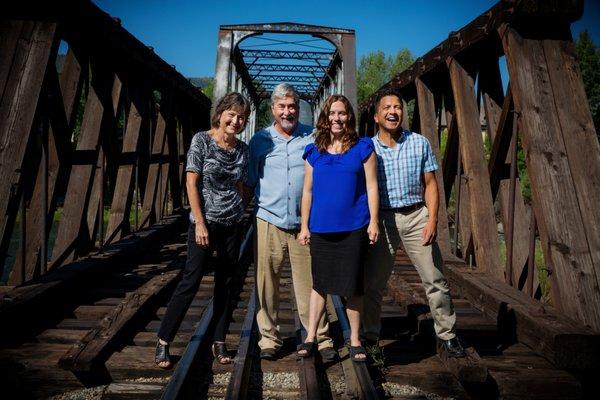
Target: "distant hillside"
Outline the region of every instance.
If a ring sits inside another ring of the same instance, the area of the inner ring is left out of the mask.
[[[187,79],[195,86],[201,89],[203,89],[207,86],[211,84],[213,82],[213,78],[211,77],[188,77]]]

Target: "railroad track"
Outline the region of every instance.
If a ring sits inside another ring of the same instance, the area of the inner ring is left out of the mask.
[[[242,324],[238,330],[234,321],[231,331],[238,341],[233,347],[238,349],[232,366],[228,367],[219,365],[206,356],[206,349],[210,342],[210,335],[207,331],[212,314],[212,303],[209,302],[191,338],[161,396],[161,400],[174,400],[197,396],[213,398],[221,397],[230,400],[267,397],[275,398],[324,399],[338,397],[338,393],[333,393],[322,364],[319,362],[317,354],[304,358],[295,357],[295,347],[305,339],[306,331],[300,322],[294,297],[291,290],[291,271],[288,264],[283,269],[281,293],[282,297],[282,332],[288,339],[282,352],[284,356],[276,362],[263,361],[258,358],[256,315],[256,297],[252,267],[248,269],[245,284],[240,293],[244,315]],[[335,295],[331,304],[335,306],[335,313],[331,314],[332,324],[339,326],[331,330],[339,335],[335,341],[342,357],[343,374],[338,381],[351,382],[350,389],[358,397],[366,399],[378,399],[378,395],[365,364],[351,362],[343,345],[349,340],[350,331],[342,300]],[[249,231],[240,251],[240,258],[243,258],[251,241],[251,231]],[[196,379],[202,375],[206,379]],[[241,315],[238,308],[237,317]]]
[[[210,334],[207,330],[212,312],[211,304],[213,284],[212,273],[205,276],[171,346],[176,367],[166,371],[156,367],[153,362],[157,331],[186,255],[185,234],[170,235],[169,240],[129,262],[107,266],[103,277],[72,288],[53,304],[45,318],[40,317],[25,336],[2,339],[0,351],[0,373],[6,393],[17,393],[12,398],[47,398],[57,394],[61,400],[85,394],[94,399],[274,398],[305,399],[379,398],[383,396],[398,398],[424,398],[432,394],[455,399],[482,398],[517,398],[534,394],[541,398],[573,399],[582,397],[581,383],[568,372],[556,369],[522,344],[516,343],[499,350],[501,339],[496,331],[496,322],[488,319],[465,299],[455,299],[459,333],[475,349],[489,372],[487,381],[474,385],[467,381],[477,374],[467,376],[436,353],[430,320],[418,276],[406,258],[401,255],[383,305],[382,345],[386,348],[386,371],[350,362],[344,343],[348,338],[349,332],[341,298],[333,297],[328,303],[331,330],[340,358],[339,362],[324,365],[318,355],[298,360],[294,350],[305,334],[297,316],[289,265],[281,271],[280,329],[285,339],[280,360],[264,361],[258,357],[255,321],[254,267],[249,252],[242,252],[243,273],[238,284],[239,294],[226,340],[229,350],[237,350],[234,365],[221,365],[214,361],[210,349]],[[251,233],[247,233],[244,247],[249,249]],[[540,390],[545,384],[552,388],[552,392]]]

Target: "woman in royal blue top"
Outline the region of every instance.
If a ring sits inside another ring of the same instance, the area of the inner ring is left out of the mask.
[[[352,107],[347,98],[341,95],[332,95],[327,99],[319,116],[314,144],[309,144],[305,149],[305,176],[301,208],[301,230],[297,239],[304,245],[310,244],[312,266],[313,287],[310,300],[309,325],[305,342],[298,348],[298,355],[302,357],[309,356],[313,350],[318,322],[324,311],[326,294],[332,294],[346,297],[346,309],[351,329],[350,354],[353,361],[365,362],[366,354],[359,340],[360,314],[362,303],[365,256],[368,243],[373,244],[379,235],[378,220],[378,194],[376,158],[372,142],[369,138],[359,138],[355,129],[356,121]]]

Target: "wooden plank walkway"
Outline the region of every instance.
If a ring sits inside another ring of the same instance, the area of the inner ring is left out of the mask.
[[[60,317],[47,320],[45,325],[27,337],[4,339],[0,353],[0,370],[4,379],[11,384],[7,389],[25,397],[42,398],[97,384],[113,378],[103,367],[103,359],[96,359],[100,355],[117,351],[126,343],[138,340],[137,335],[132,337],[132,332],[141,331],[140,326],[143,322],[130,317],[139,315],[139,305],[150,306],[150,310],[143,310],[148,313],[165,301],[162,288],[172,289],[171,279],[161,280],[161,276],[170,276],[183,260],[185,245],[180,241],[163,244],[158,250],[137,259],[137,264],[123,264],[93,283],[71,290],[67,301],[58,306],[61,312]],[[124,325],[123,314],[118,312],[149,289],[148,282],[154,283],[152,289],[158,298],[151,302],[139,303],[125,310],[131,314]],[[83,365],[73,362],[80,353],[87,355],[93,353],[91,358],[86,356]],[[110,336],[99,337],[98,333],[108,328]],[[119,324],[119,334],[110,327],[116,328]],[[58,368],[62,358],[62,368]],[[121,319],[112,317],[121,315]],[[89,368],[93,362],[95,368]]]
[[[450,393],[442,391],[436,394],[444,396],[456,396],[462,387],[468,396],[478,398],[569,399],[583,398],[581,384],[575,376],[564,370],[556,369],[547,360],[533,352],[530,348],[520,343],[506,344],[503,337],[497,330],[497,323],[472,305],[468,300],[454,297],[454,302],[457,319],[457,331],[466,346],[472,346],[481,357],[481,361],[488,369],[490,377],[484,384],[471,386],[457,381],[443,365],[442,361],[435,351],[434,343],[433,324],[429,315],[418,321],[418,325],[410,327],[408,332],[399,334],[393,327],[394,313],[383,313],[383,323],[384,337],[387,341],[386,361],[390,363],[388,376],[401,377],[408,383],[421,388],[425,381],[432,381],[431,375],[439,373],[459,385],[453,387],[458,392]],[[388,286],[388,308],[398,303],[412,310],[420,308],[421,312],[428,312],[428,306],[421,300],[426,298],[418,274],[404,253],[399,250],[393,278]],[[397,290],[399,285],[405,290]],[[453,386],[448,384],[446,390]]]
[[[151,286],[159,293],[157,281],[171,282],[170,277],[185,257],[185,234],[180,234],[135,264],[123,265],[103,279],[72,293],[62,308],[62,317],[53,320],[33,335],[20,341],[4,342],[0,354],[0,371],[7,393],[14,393],[24,398],[46,398],[57,394],[64,400],[86,393],[96,399],[156,399],[161,397],[174,371],[158,369],[153,361],[157,332],[173,287],[166,284],[156,301],[146,303],[143,312],[129,314],[135,320],[118,335],[111,335],[111,342],[93,364],[95,368],[77,368],[63,360],[77,349],[84,353],[99,348],[94,345],[89,349],[81,346],[106,332],[107,321],[118,321],[119,311]],[[417,399],[435,396],[457,399],[497,398],[510,399],[584,399],[582,383],[571,373],[553,367],[548,361],[520,343],[506,345],[495,322],[465,299],[455,298],[458,333],[465,343],[476,351],[489,374],[485,382],[473,383],[462,377],[437,354],[432,326],[419,276],[401,251],[383,303],[381,344],[385,352],[385,369],[369,367],[368,372],[381,398]],[[281,274],[281,329],[285,339],[281,358],[276,361],[259,360],[256,344],[249,349],[248,398],[280,398],[291,399],[314,398],[315,392],[325,399],[364,398],[344,346],[340,327],[334,312],[330,307],[331,329],[341,361],[324,366],[318,357],[314,358],[315,386],[300,385],[300,375],[305,373],[295,355],[297,327],[290,270],[288,266]],[[203,342],[190,368],[178,398],[225,398],[234,366],[215,363],[207,344]],[[196,296],[171,347],[176,363],[180,359],[212,297],[213,275],[204,277]],[[237,350],[243,337],[242,330],[254,282],[254,267],[249,264],[226,341],[230,350]],[[66,369],[58,368],[61,358]],[[312,390],[313,396],[307,397],[307,390]],[[105,336],[100,342],[107,343]]]

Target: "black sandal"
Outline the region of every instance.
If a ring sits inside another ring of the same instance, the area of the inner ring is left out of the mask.
[[[218,361],[221,365],[231,364],[233,360],[231,356],[228,352],[226,346],[227,345],[223,342],[214,342],[212,346],[212,351],[213,355]],[[228,361],[224,360],[226,359],[230,359]]]
[[[366,349],[362,346],[349,346],[349,351],[350,357],[353,362],[365,362],[367,358]],[[361,354],[365,355],[365,357],[356,357]]]
[[[169,344],[162,344],[158,340],[155,352],[155,362],[158,367],[165,369],[171,368],[171,360],[169,352]],[[166,362],[169,363],[164,366],[159,364]]]
[[[307,358],[312,356],[315,345],[315,342],[303,342],[297,346],[297,353],[296,351],[297,356],[303,358]],[[302,353],[299,352],[303,350],[306,352]]]

